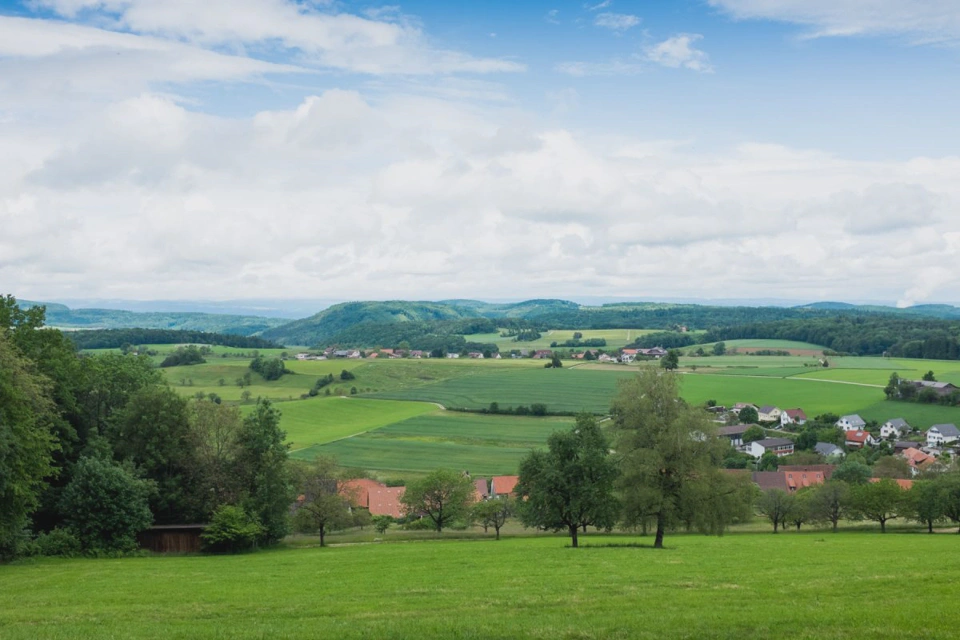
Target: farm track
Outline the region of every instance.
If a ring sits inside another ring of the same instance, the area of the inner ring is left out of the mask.
[[[838,380],[834,380],[815,378],[803,378],[801,374],[790,376],[781,376],[783,377],[772,376],[729,374],[700,373],[681,371],[680,374],[685,375],[699,375],[703,376],[720,375],[727,378],[741,378],[762,379],[769,380],[773,379],[831,383],[883,389],[885,386],[872,384]]]

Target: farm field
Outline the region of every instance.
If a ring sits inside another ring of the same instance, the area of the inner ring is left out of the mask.
[[[437,402],[449,407],[480,409],[495,401],[503,408],[542,402],[553,412],[574,412],[582,410],[603,413],[608,410],[619,380],[631,377],[637,373],[638,367],[605,367],[589,365],[567,369],[543,369],[507,372],[493,376],[479,376],[455,379],[405,390],[376,393],[370,397],[400,400],[404,399]],[[884,396],[881,389],[813,380],[805,381],[791,378],[759,377],[691,373],[683,375],[681,394],[691,403],[700,404],[711,398],[721,404],[744,402],[778,405],[782,408],[802,407],[810,416],[828,412],[849,413],[883,400]]]
[[[368,400],[349,397],[319,398],[280,403],[277,407],[281,412],[281,427],[286,433],[293,452],[372,430],[419,415],[437,411],[437,406],[428,403]],[[253,405],[244,405],[240,411],[246,415],[254,409]]]
[[[956,638],[956,624],[952,609],[929,604],[954,591],[960,565],[955,535],[810,532],[798,534],[733,534],[722,537],[668,536],[666,550],[596,545],[652,542],[650,538],[586,535],[579,550],[570,549],[562,536],[374,544],[299,549],[285,548],[238,556],[160,556],[119,559],[43,560],[0,568],[0,634],[5,640],[117,638],[155,639],[230,638],[611,638],[894,639],[917,636],[932,639]]]
[[[569,427],[573,420],[562,418],[541,418],[437,412],[404,420],[361,435],[298,452],[294,457],[309,458],[319,454],[335,456],[341,466],[361,468],[372,471],[425,473],[440,467],[468,470],[473,474],[516,474],[519,462],[531,449],[543,446],[551,432]],[[371,400],[367,403],[387,402]]]

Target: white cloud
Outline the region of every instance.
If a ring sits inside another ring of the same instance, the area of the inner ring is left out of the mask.
[[[712,72],[713,68],[710,63],[708,55],[703,51],[696,48],[692,45],[703,37],[699,34],[678,34],[664,41],[645,49],[646,60],[671,68],[684,68],[700,72]]]
[[[523,71],[524,66],[514,61],[490,58],[476,58],[460,52],[431,47],[416,22],[392,11],[375,13],[373,18],[316,9],[313,5],[284,0],[92,0],[38,0],[37,5],[47,7],[65,17],[87,17],[112,29],[189,43],[206,48],[232,48],[240,51],[279,50],[298,54],[300,64],[378,75],[388,74],[483,73]]]
[[[588,4],[584,4],[584,9],[590,12],[592,12],[612,6],[612,0],[603,0],[603,1],[593,5]]]
[[[594,25],[600,27],[610,29],[614,31],[621,32],[625,31],[640,24],[641,21],[639,17],[629,14],[621,14],[605,12],[597,15],[594,21]]]
[[[918,42],[943,41],[957,41],[960,37],[960,3],[951,0],[708,0],[710,5],[719,8],[738,19],[767,19],[793,23],[811,27],[811,36],[891,35],[906,35]]]
[[[548,23],[555,24],[560,24],[559,18],[559,10],[553,9],[547,12],[545,19]]]
[[[383,95],[376,101],[357,91],[329,90],[285,107],[233,119],[202,114],[166,96],[146,93],[114,102],[79,123],[0,123],[0,280],[22,297],[238,298],[263,296],[402,297],[579,295],[677,296],[755,296],[775,290],[782,297],[904,297],[930,265],[954,265],[960,255],[960,221],[945,214],[960,205],[960,158],[921,158],[906,162],[861,162],[823,153],[768,144],[742,144],[724,152],[704,153],[689,144],[618,136],[612,140],[550,127],[511,108],[431,97]],[[940,277],[913,297],[960,299],[960,282]]]

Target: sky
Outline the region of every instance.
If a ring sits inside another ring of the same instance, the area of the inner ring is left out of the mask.
[[[689,298],[878,301],[900,304],[960,301],[960,3],[955,0],[656,0],[415,2],[395,4],[299,0],[0,0],[0,292],[31,300],[483,299],[612,297],[642,300]]]

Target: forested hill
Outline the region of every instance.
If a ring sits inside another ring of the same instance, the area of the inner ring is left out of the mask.
[[[822,345],[833,351],[858,355],[881,355],[885,353],[894,357],[945,359],[954,360],[960,358],[960,321],[887,314],[862,314],[838,315],[823,318],[791,319],[765,323],[752,323],[715,329],[702,338],[703,342],[750,338],[792,340]]]
[[[42,305],[46,307],[46,319],[49,326],[65,329],[125,329],[132,328],[201,331],[240,335],[253,335],[284,324],[289,321],[284,319],[249,316],[186,312],[136,312],[108,309],[71,309],[61,304],[29,303],[20,302],[23,308]]]
[[[180,344],[198,344],[257,349],[281,348],[279,344],[257,337],[196,331],[152,329],[102,329],[94,330],[66,332],[65,334],[80,350],[89,349],[114,349],[129,345]]]

